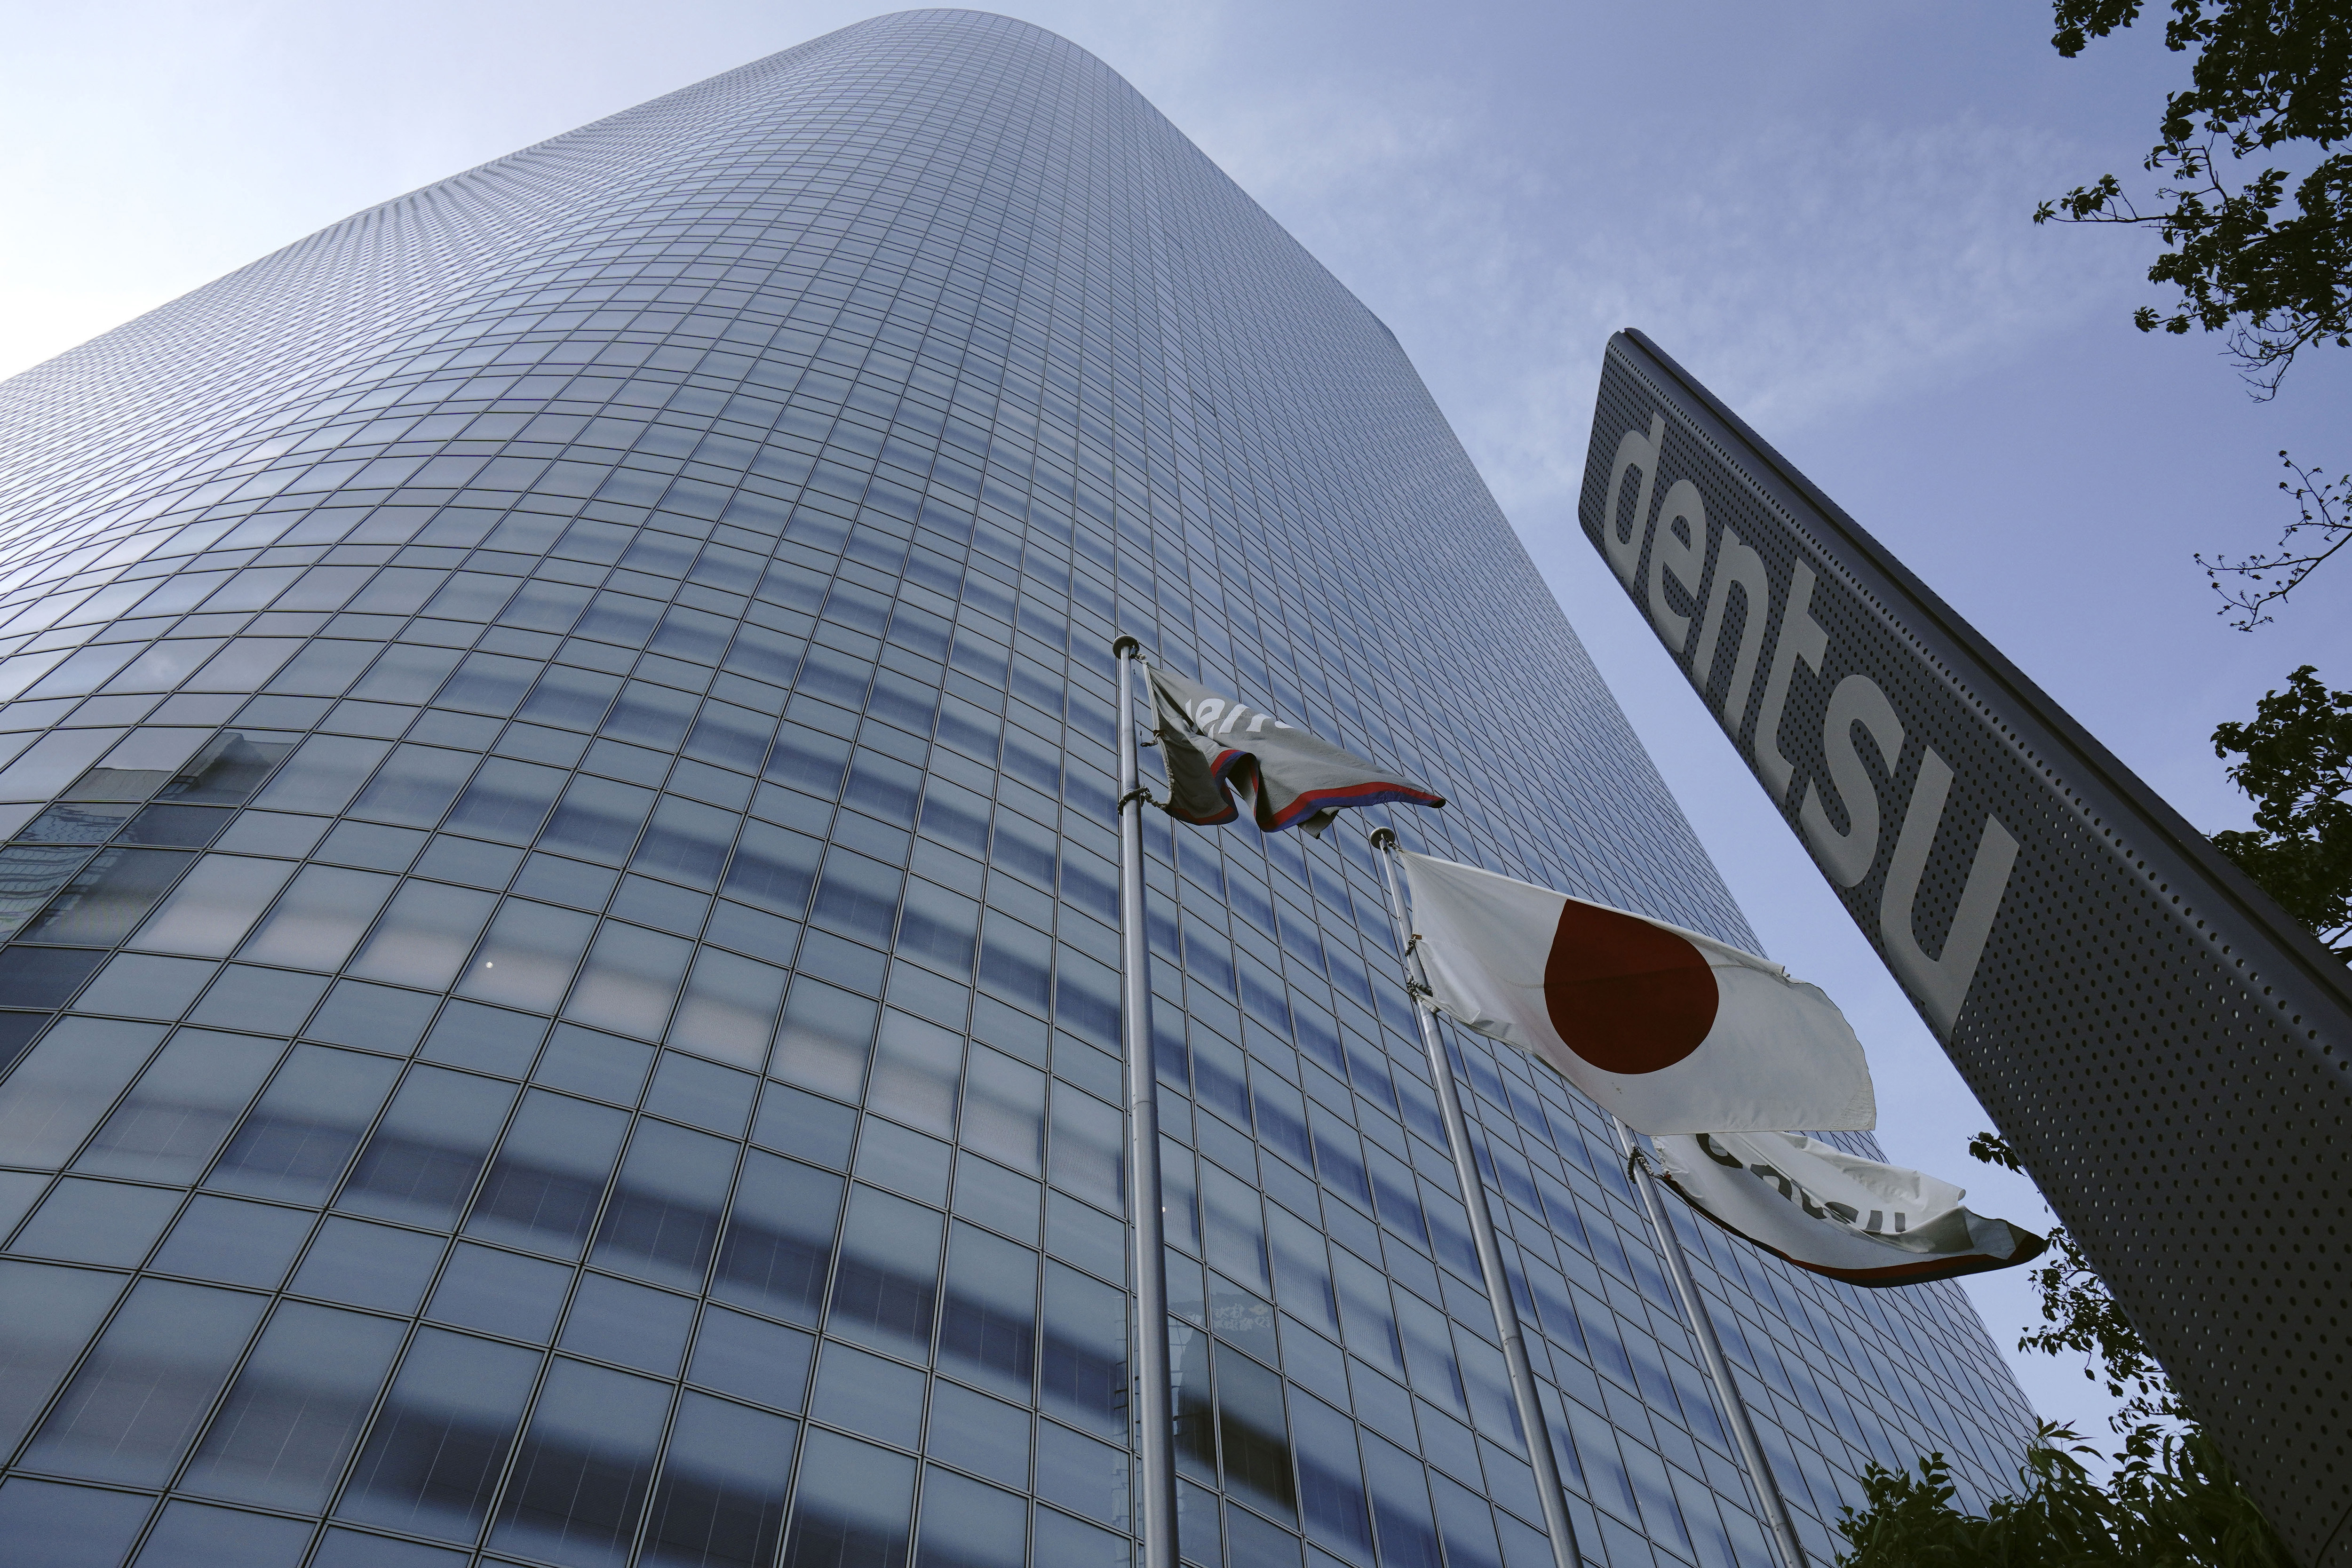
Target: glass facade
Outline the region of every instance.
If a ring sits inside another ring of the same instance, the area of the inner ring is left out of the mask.
[[[1068,43],[1005,18],[929,11],[865,22],[363,213],[0,386],[0,1540],[24,1566],[454,1568],[462,1563],[1108,1568],[1130,1560],[1109,642],[1131,630],[1163,659],[1442,786],[1454,805],[1395,816],[1406,842],[1752,943],[1754,940],[1412,367],[1386,329],[1113,72]],[[1148,832],[1186,1555],[1232,1568],[1526,1568],[1543,1561],[1535,1500],[1360,824],[1316,840],[1159,824]],[[1769,1552],[1601,1117],[1554,1076],[1467,1037],[1454,1042],[1586,1553],[1609,1568],[1767,1568]],[[2031,1414],[1958,1290],[1853,1291],[1686,1226],[1685,1237],[1812,1552],[1864,1461],[1948,1451],[1972,1501],[2007,1479]]]

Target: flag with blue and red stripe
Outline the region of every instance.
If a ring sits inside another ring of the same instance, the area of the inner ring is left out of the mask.
[[[1155,726],[1170,776],[1170,796],[1164,808],[1177,819],[1206,826],[1237,820],[1245,809],[1262,832],[1300,826],[1318,836],[1340,809],[1398,802],[1440,807],[1445,801],[1437,793],[1259,709],[1155,665],[1148,668],[1155,706]]]

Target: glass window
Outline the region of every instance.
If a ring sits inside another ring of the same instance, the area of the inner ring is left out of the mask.
[[[559,1358],[551,1367],[488,1542],[493,1550],[517,1551],[576,1568],[615,1568],[626,1561],[647,1492],[671,1390],[642,1378]]]
[[[1040,1422],[1037,1429],[1036,1492],[1044,1500],[1102,1522],[1124,1526],[1128,1519],[1127,1482],[1129,1461],[1124,1450],[1083,1436],[1051,1422]]]
[[[22,1061],[0,1089],[0,1146],[7,1149],[11,1164],[55,1170],[72,1155],[161,1041],[163,1031],[153,1026],[70,1017],[58,1025]]]
[[[310,1543],[311,1526],[305,1522],[184,1501],[169,1503],[141,1552],[134,1568],[298,1568]]]
[[[538,1353],[436,1329],[420,1329],[371,1433],[337,1510],[344,1518],[436,1539],[471,1543],[480,1531],[541,1358]]]
[[[814,1350],[814,1341],[806,1334],[716,1306],[705,1310],[688,1375],[689,1381],[733,1396],[793,1412],[800,1410]]]
[[[604,734],[666,752],[677,751],[700,703],[698,698],[673,689],[633,679],[625,685],[617,702],[601,728]]]
[[[683,1289],[699,1292],[711,1260],[740,1145],[653,1121],[639,1121],[615,1189],[598,1228],[592,1260],[597,1265]]]
[[[811,1417],[903,1448],[917,1447],[921,1427],[925,1378],[919,1371],[842,1345],[828,1342],[824,1348],[810,1404]]]
[[[592,732],[601,724],[603,717],[623,683],[619,677],[558,665],[548,668],[518,716],[530,721]]]
[[[301,871],[244,950],[243,956],[258,961],[330,973],[341,968],[394,889],[397,879],[385,874],[311,865]]]
[[[144,950],[221,958],[231,952],[297,868],[291,862],[214,854],[205,856],[147,921],[136,942]]]
[[[642,1090],[655,1053],[652,1047],[568,1024],[558,1025],[533,1075],[533,1081],[575,1093],[625,1105],[634,1105]]]
[[[403,885],[376,930],[350,968],[352,974],[436,990],[446,986],[459,971],[496,902],[494,895],[414,879]]]
[[[626,1113],[534,1089],[526,1092],[464,1228],[467,1236],[576,1259],[587,1237],[628,1123]]]
[[[260,1101],[240,1125],[206,1184],[214,1188],[299,1203],[321,1203],[331,1191],[400,1072],[400,1065],[376,1057],[307,1044],[297,1046]]]
[[[0,1261],[0,1321],[10,1325],[5,1340],[0,1340],[0,1443],[11,1450],[58,1385],[121,1290],[124,1280],[117,1276],[24,1262]]]
[[[1401,1568],[1441,1568],[1442,1562],[1423,1467],[1403,1451],[1367,1432],[1361,1440],[1383,1563]]]
[[[867,1108],[945,1137],[951,1136],[962,1067],[963,1041],[961,1036],[893,1009],[885,1009],[877,1040],[866,1100]]]
[[[25,941],[72,945],[111,946],[128,934],[195,858],[165,850],[115,847],[102,850],[72,876],[60,896],[23,932]],[[6,904],[0,904],[0,936],[15,927],[67,873],[74,870],[75,857],[55,865],[55,878],[47,867],[31,868],[19,876],[13,865],[0,864],[0,886],[5,886]],[[56,851],[14,849],[0,853],[0,863],[16,857],[54,855]]]
[[[846,1100],[861,1098],[878,1008],[870,1000],[803,975],[796,980],[791,991],[770,1071],[780,1077]]]
[[[70,1261],[136,1268],[178,1208],[178,1192],[69,1178],[58,1184],[22,1228],[9,1249],[13,1252]]]
[[[376,766],[391,750],[390,742],[320,734],[308,738],[254,804],[270,809],[332,815],[344,808]]]
[[[742,820],[736,814],[665,795],[630,863],[634,869],[709,891],[718,889],[720,872]]]
[[[265,1298],[163,1280],[142,1280],[83,1363],[31,1443],[23,1462],[42,1470],[134,1485],[158,1486],[167,1481],[257,1323]]]
[[[1369,1564],[1372,1546],[1366,1492],[1358,1462],[1356,1428],[1343,1415],[1314,1399],[1293,1395],[1292,1416],[1297,1435],[1297,1456],[1299,1493],[1309,1537],[1355,1563]]]
[[[502,905],[458,987],[459,994],[541,1013],[554,1013],[595,922],[592,916],[536,902],[509,899]]]
[[[434,1292],[426,1315],[436,1321],[543,1344],[549,1342],[572,1281],[572,1271],[565,1266],[463,1242],[455,1248]]]
[[[787,971],[707,947],[698,953],[684,999],[668,1036],[671,1046],[755,1070],[765,1063],[771,1036],[780,1013]]]
[[[76,1170],[184,1185],[195,1183],[284,1049],[279,1042],[200,1030],[182,1030],[154,1059],[77,1163]]]
[[[666,1378],[676,1378],[694,1315],[694,1304],[689,1299],[591,1272],[583,1276],[564,1323],[559,1347],[575,1353],[633,1367]]]
[[[1123,1204],[1123,1137],[1120,1112],[1065,1085],[1055,1084],[1052,1099],[1052,1144],[1050,1179],[1055,1184],[1115,1212]]]
[[[616,866],[625,863],[655,801],[655,791],[583,774],[573,777],[540,840],[547,849]]]
[[[782,1568],[835,1568],[843,1563],[874,1564],[876,1568],[903,1568],[908,1542],[908,1521],[914,1482],[915,1460],[873,1446],[820,1430],[807,1436]]]
[[[942,1300],[939,1353],[941,1368],[980,1387],[1024,1402],[1029,1398],[1034,1366],[1036,1321],[1037,1254],[961,1223],[953,1225]]]
[[[456,804],[446,825],[448,830],[514,845],[530,844],[568,777],[559,769],[494,757],[487,761]]]
[[[0,1537],[27,1561],[66,1568],[114,1568],[127,1553],[152,1506],[152,1499],[18,1477],[0,1486]]]
[[[233,1385],[220,1414],[214,1420],[182,1485],[199,1494],[310,1514],[321,1510],[360,1437],[360,1430],[404,1336],[403,1325],[383,1319],[289,1300],[281,1305]]]
[[[413,1068],[370,1140],[336,1204],[344,1210],[446,1230],[453,1228],[517,1095],[514,1086],[428,1066]]]
[[[201,1194],[189,1205],[150,1267],[158,1271],[269,1289],[278,1287],[310,1231],[313,1216],[306,1212]]]
[[[730,897],[796,918],[805,910],[824,845],[821,840],[761,821],[746,822],[724,881],[724,891]]]
[[[609,921],[599,931],[578,983],[565,1006],[566,1016],[580,1021],[655,1040],[662,1036],[695,947],[688,941]]]
[[[1125,1388],[1128,1332],[1124,1294],[1049,1259],[1045,1267],[1044,1327],[1041,1360],[1041,1409],[1115,1438],[1126,1432]]]
[[[443,1238],[332,1215],[321,1227],[292,1284],[292,1290],[344,1303],[404,1314],[414,1313],[443,1253]]]
[[[658,1568],[763,1568],[772,1561],[782,1529],[785,1485],[798,1433],[795,1422],[688,1392],[678,1405],[639,1562]]]

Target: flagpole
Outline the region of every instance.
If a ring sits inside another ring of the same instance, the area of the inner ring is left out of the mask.
[[[1394,865],[1395,833],[1385,827],[1373,831],[1370,842],[1381,854],[1391,909],[1392,929],[1436,1090],[1453,1159],[1526,1442],[1556,1568],[1581,1568],[1580,1555],[1536,1383],[1450,1061],[1438,1035],[1424,978],[1421,976]]]
[[[1612,1123],[1643,1200],[1670,1279],[1699,1349],[1720,1407],[1724,1409],[1751,1488],[1757,1495],[1784,1568],[1806,1568],[1807,1559],[1799,1542],[1793,1519],[1764,1453],[1706,1307],[1659,1194],[1655,1179],[1625,1123],[1612,1116]]]
[[[1118,681],[1121,971],[1121,1026],[1127,1105],[1127,1180],[1129,1211],[1130,1268],[1137,1315],[1136,1415],[1140,1473],[1142,1568],[1179,1568],[1172,1407],[1156,1068],[1153,1058],[1144,896],[1142,809],[1150,795],[1140,783],[1133,702],[1133,667],[1140,658],[1140,646],[1133,637],[1120,637],[1114,645]]]

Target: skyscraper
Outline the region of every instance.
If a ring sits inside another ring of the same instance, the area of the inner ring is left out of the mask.
[[[1051,34],[973,12],[917,12],[864,22],[362,213],[0,386],[0,1538],[22,1564],[359,1568],[862,1563],[1108,1568],[1129,1559],[1109,643],[1132,631],[1160,658],[1444,787],[1444,812],[1395,814],[1408,842],[1753,944],[1755,941],[1403,353],[1382,325],[1109,68]],[[1159,823],[1148,840],[1186,1555],[1204,1564],[1481,1568],[1540,1562],[1538,1514],[1369,856],[1349,826],[1321,840]],[[1763,1568],[1766,1545],[1600,1115],[1545,1070],[1456,1037],[1586,1554],[1611,1568]],[[1693,1226],[1685,1237],[1812,1551],[1864,1463],[1947,1451],[1972,1500],[2007,1480],[2031,1415],[1963,1298],[1949,1285],[1866,1294],[1793,1272]]]

